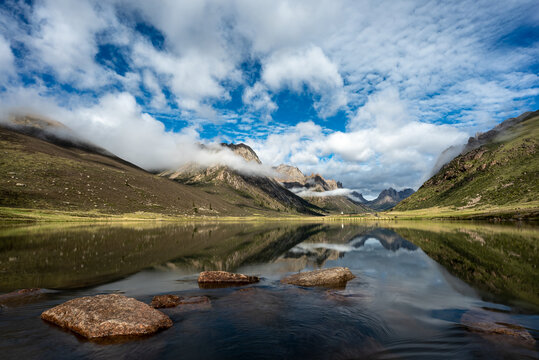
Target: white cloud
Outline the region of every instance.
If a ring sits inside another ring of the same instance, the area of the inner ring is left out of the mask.
[[[154,108],[160,109],[164,109],[167,105],[166,98],[158,81],[156,77],[151,71],[147,70],[143,72],[143,79],[145,87],[152,93],[152,98],[150,106]]]
[[[14,75],[14,57],[10,47],[10,43],[4,37],[0,35],[0,81],[4,82],[10,77]]]
[[[346,96],[343,89],[343,80],[340,75],[337,67],[324,53],[319,47],[311,46],[303,49],[283,50],[275,53],[263,62],[262,81],[272,90],[276,92],[284,88],[287,88],[297,93],[302,92],[304,86],[314,93],[320,95],[320,100],[315,103],[315,107],[323,118],[335,114],[335,112],[346,105]]]
[[[271,113],[275,111],[278,107],[272,100],[267,88],[259,82],[250,87],[246,87],[243,93],[242,98],[243,103],[247,105],[252,111],[261,113],[261,117],[269,121]]]
[[[292,188],[290,190],[299,196],[304,197],[323,197],[340,196],[344,196],[352,198],[353,200],[357,199],[351,194],[354,190],[343,188],[337,189],[320,192],[310,190],[306,188]]]
[[[79,1],[75,7],[72,2],[65,0],[38,2],[32,12],[32,34],[28,37],[26,42],[36,53],[35,57],[43,66],[52,68],[60,81],[73,83],[83,88],[91,88],[104,85],[108,82],[108,71],[96,64],[94,58],[98,51],[95,34],[114,23],[115,18],[107,15],[107,11],[99,11],[96,5],[87,1]]]
[[[301,123],[280,134],[272,134],[262,143],[252,142],[261,159],[275,165],[282,163],[292,163],[306,173],[320,173],[327,178],[332,178],[342,181],[347,188],[359,189],[367,194],[374,193],[391,186],[395,188],[418,187],[432,168],[439,153],[448,147],[466,140],[467,134],[451,126],[423,123],[416,120],[407,112],[407,106],[395,90],[388,89],[370,96],[366,104],[357,111],[357,115],[351,122],[351,129],[346,132],[325,129],[311,122]]]

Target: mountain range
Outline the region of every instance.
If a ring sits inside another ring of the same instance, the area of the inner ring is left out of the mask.
[[[539,111],[526,113],[516,118],[508,119],[489,131],[470,138],[466,144],[449,148],[440,155],[431,178],[424,183],[416,193],[410,188],[399,191],[392,188],[384,190],[373,200],[366,200],[361,193],[344,188],[339,181],[325,178],[319,174],[306,175],[293,165],[282,164],[269,170],[266,174],[240,171],[225,165],[202,166],[196,163],[191,163],[155,174],[146,171],[77,136],[61,123],[32,116],[15,116],[9,125],[0,127],[0,150],[4,155],[0,160],[0,207],[113,213],[147,212],[183,216],[270,216],[286,214],[322,215],[335,214],[358,214],[393,209],[402,211],[443,207],[458,210],[500,206],[525,206],[537,209],[539,168],[537,157]],[[230,150],[247,164],[263,166],[257,154],[247,145],[221,143],[221,147]]]

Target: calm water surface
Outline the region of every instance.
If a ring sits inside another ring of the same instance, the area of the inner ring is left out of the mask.
[[[33,286],[46,289],[43,294],[6,302],[0,308],[0,353],[2,358],[33,359],[103,358],[186,359],[246,359],[269,358],[352,359],[450,358],[454,359],[539,358],[538,345],[520,343],[503,336],[474,333],[461,324],[461,316],[469,311],[480,312],[496,321],[521,326],[539,341],[539,235],[536,227],[422,222],[418,223],[302,224],[278,223],[256,224],[161,224],[6,226],[0,227],[0,293]],[[164,310],[174,322],[174,327],[146,338],[110,343],[91,342],[44,322],[39,317],[42,311],[76,297],[107,293],[122,293],[147,303],[157,294],[204,295],[211,299],[211,308],[184,312]],[[279,280],[287,274],[335,266],[348,266],[357,277],[343,289],[302,288],[280,284]],[[246,291],[241,288],[199,289],[196,280],[202,270],[226,270],[261,276],[263,280]]]

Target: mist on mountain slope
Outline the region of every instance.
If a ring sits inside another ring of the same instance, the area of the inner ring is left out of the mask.
[[[195,163],[202,167],[225,165],[243,174],[249,175],[274,176],[275,172],[271,167],[255,162],[248,162],[225,146],[221,146],[219,142],[203,141],[195,127],[187,127],[178,132],[167,130],[165,125],[150,115],[141,111],[134,98],[127,94],[118,94],[100,100],[99,104],[89,107],[83,106],[70,110],[43,101],[38,97],[31,97],[24,102],[27,106],[1,106],[0,111],[0,124],[12,127],[14,118],[30,118],[23,127],[33,127],[46,134],[75,143],[90,143],[142,168],[152,172],[178,168],[186,164]]]

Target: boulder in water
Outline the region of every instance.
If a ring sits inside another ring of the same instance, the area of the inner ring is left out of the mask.
[[[224,286],[244,285],[259,282],[259,278],[256,276],[250,276],[242,274],[232,273],[224,271],[205,271],[200,273],[198,280],[199,286],[203,287]]]
[[[70,330],[90,339],[120,336],[147,335],[172,326],[172,321],[167,315],[135,299],[117,294],[111,294],[77,298],[66,302],[42,313],[40,318]]]
[[[337,287],[344,286],[350,280],[356,278],[348,268],[340,267],[334,267],[336,268],[331,268],[312,271],[298,273],[284,278],[281,281],[282,283],[295,285],[309,287],[321,286],[324,287]]]

